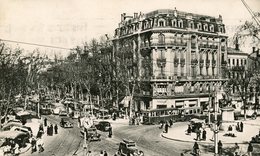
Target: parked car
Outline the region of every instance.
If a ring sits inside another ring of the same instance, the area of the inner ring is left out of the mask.
[[[32,131],[28,129],[25,127],[14,126],[9,130],[12,131],[18,131],[26,133],[27,135],[31,137],[32,135]]]
[[[26,129],[30,132],[32,132],[32,129],[30,127],[23,125],[19,123],[9,123],[5,125],[1,128],[5,131],[11,130],[13,127],[20,127]]]
[[[59,112],[59,116],[68,116],[67,111],[66,110],[62,110]]]
[[[137,146],[136,148],[136,144],[135,142],[131,140],[123,139],[122,143],[121,141],[119,145],[119,149],[118,151],[119,155],[124,156],[144,156],[144,155],[143,151],[138,150]]]
[[[99,123],[95,125],[98,130],[107,132],[107,130],[108,132],[111,126],[110,122],[106,121],[100,121]]]
[[[80,132],[83,137],[84,137],[84,132],[86,132],[86,139],[90,141],[101,141],[101,137],[100,139],[101,136],[98,132],[97,134],[97,129],[94,127],[90,127],[92,128],[83,128]]]
[[[5,139],[7,140],[11,140],[18,144],[20,148],[23,147],[25,147],[27,142],[28,144],[29,142],[29,138],[31,137],[27,136],[29,135],[25,133],[20,131],[3,131],[1,132],[0,133],[0,140]]]
[[[60,126],[64,128],[73,128],[73,123],[69,121],[71,120],[68,118],[61,118]]]

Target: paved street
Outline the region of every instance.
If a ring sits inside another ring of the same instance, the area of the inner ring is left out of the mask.
[[[116,153],[118,149],[119,143],[123,138],[127,138],[135,141],[140,149],[144,151],[145,155],[153,156],[157,156],[162,155],[167,156],[178,155],[182,152],[188,151],[192,148],[192,144],[190,144],[169,140],[161,137],[162,130],[158,128],[158,125],[128,125],[128,120],[120,119],[116,121],[111,121],[113,128],[113,137],[109,139],[106,132],[100,132],[102,141],[96,141],[90,142],[89,146],[89,150],[92,151],[92,155],[98,155],[101,150],[106,150],[110,156]],[[45,151],[42,153],[33,153],[32,155],[55,155],[59,156],[68,155],[83,155],[83,139],[80,135],[79,128],[75,126],[73,129],[67,129],[59,128],[59,134],[52,136],[44,136],[45,144]],[[47,116],[48,120],[55,124],[59,122],[60,120],[58,116]],[[22,155],[30,155],[30,150]],[[74,125],[77,125],[76,120],[74,120]]]

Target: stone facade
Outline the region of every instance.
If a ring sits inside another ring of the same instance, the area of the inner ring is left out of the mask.
[[[199,107],[206,109],[208,102],[210,102],[212,96],[222,98],[216,93],[220,93],[225,80],[222,74],[223,67],[227,66],[227,37],[225,34],[225,27],[222,21],[222,17],[214,17],[183,12],[176,10],[168,10],[156,10],[146,14],[140,13],[141,14],[134,13],[134,16],[126,16],[126,14],[121,15],[122,18],[118,28],[115,31],[115,35],[113,41],[115,55],[124,53],[129,58],[124,56],[125,62],[130,62],[132,75],[145,84],[150,86],[151,90],[145,90],[141,91],[139,101],[135,101],[135,106],[136,110],[140,110],[175,107],[176,108]]]

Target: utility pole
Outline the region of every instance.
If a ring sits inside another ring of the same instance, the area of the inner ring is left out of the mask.
[[[214,122],[214,140],[215,154],[214,152],[215,156],[219,155],[218,154],[218,127],[217,122],[218,124],[217,117],[217,112],[218,108],[216,107],[218,107],[216,102],[215,101],[215,97],[213,101],[214,109],[214,119],[215,117]]]

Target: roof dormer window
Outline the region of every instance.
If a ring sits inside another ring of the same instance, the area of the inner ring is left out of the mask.
[[[198,23],[197,25],[197,29],[199,30],[203,30],[202,29],[201,23]]]
[[[214,32],[214,25],[210,25],[210,32]]]
[[[180,20],[178,22],[178,27],[183,28],[183,22],[184,21]]]
[[[208,25],[206,24],[205,23],[203,27],[204,31],[208,31]]]

